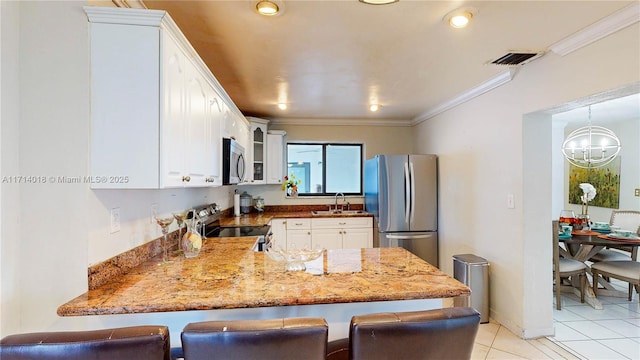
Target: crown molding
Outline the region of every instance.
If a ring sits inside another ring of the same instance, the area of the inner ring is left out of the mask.
[[[285,125],[322,126],[395,126],[408,127],[413,125],[410,120],[379,119],[334,119],[312,118],[305,118],[293,119],[285,118],[283,119],[271,119],[271,124]]]
[[[83,8],[88,17],[90,23],[124,24],[129,25],[152,26],[160,26],[167,13],[162,10],[135,9],[131,8],[105,7],[91,6],[83,6]]]
[[[428,110],[415,118],[411,121],[411,125],[414,126],[433,117],[472,99],[498,87],[512,80],[518,69],[516,68],[511,68],[507,71],[503,72],[473,88],[470,89]]]
[[[112,0],[112,1],[117,7],[126,8],[132,8],[145,9],[147,8],[145,4],[144,4],[142,0]]]
[[[629,5],[591,25],[550,46],[549,49],[560,56],[564,56],[579,49],[635,23],[640,21],[640,2],[635,2]]]

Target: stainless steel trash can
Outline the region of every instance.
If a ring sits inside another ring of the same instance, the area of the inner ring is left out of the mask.
[[[487,323],[489,319],[489,264],[487,260],[481,257],[471,254],[453,255],[454,274],[454,278],[468,286],[471,290],[471,295],[467,298],[458,298],[454,299],[454,306],[469,306],[475,308],[481,315],[480,323]]]

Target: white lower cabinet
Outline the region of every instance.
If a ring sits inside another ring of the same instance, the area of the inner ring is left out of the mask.
[[[312,240],[311,229],[307,230],[287,230],[287,250],[298,249],[311,249]]]
[[[338,217],[334,218],[299,218],[273,219],[271,222],[271,230],[273,234],[272,240],[275,246],[279,246],[284,249],[289,250],[294,248],[301,249],[305,248],[310,249],[318,247],[328,249],[348,249],[369,248],[373,247],[373,225],[371,217],[355,217],[347,218]]]
[[[316,218],[312,219],[312,247],[322,247],[326,249],[344,249],[369,248],[373,246],[373,238],[372,217],[356,217],[346,218],[338,217],[336,218]]]
[[[286,219],[272,219],[270,224],[271,226],[271,232],[273,233],[272,240],[274,242],[274,246],[280,246],[283,250],[300,249],[311,249],[311,219],[307,218],[288,218]]]
[[[287,238],[286,223],[287,219],[278,218],[270,220],[270,230],[272,234],[271,239],[273,247],[275,248],[279,247],[286,250]]]
[[[311,240],[312,236],[311,231],[311,218],[290,218],[286,220],[287,245],[286,248],[287,250],[296,249],[311,249]]]

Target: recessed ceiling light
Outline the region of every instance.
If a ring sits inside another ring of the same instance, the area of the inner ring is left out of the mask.
[[[256,10],[261,14],[267,16],[271,16],[276,15],[279,11],[279,6],[274,2],[266,0],[261,0],[263,1],[259,1],[256,5]]]
[[[389,4],[400,1],[398,0],[359,0],[359,1],[367,4],[376,5],[382,5]]]
[[[369,109],[371,110],[369,111],[375,112],[379,110],[379,105],[377,104],[371,104]]]
[[[287,104],[283,103],[279,103],[278,106],[278,108],[282,110],[286,110],[287,108]]]
[[[467,7],[463,8],[460,8],[447,13],[443,19],[445,21],[453,28],[463,28],[467,26],[473,17],[477,14],[477,10],[474,8]]]

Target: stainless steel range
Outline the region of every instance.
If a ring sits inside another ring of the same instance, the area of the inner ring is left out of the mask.
[[[249,225],[239,225],[221,226],[220,223],[221,212],[218,206],[215,203],[207,205],[203,205],[195,208],[198,218],[201,222],[201,232],[205,238],[226,237],[259,237],[256,250],[261,251],[265,236],[270,233],[270,225],[257,225],[253,226]]]

